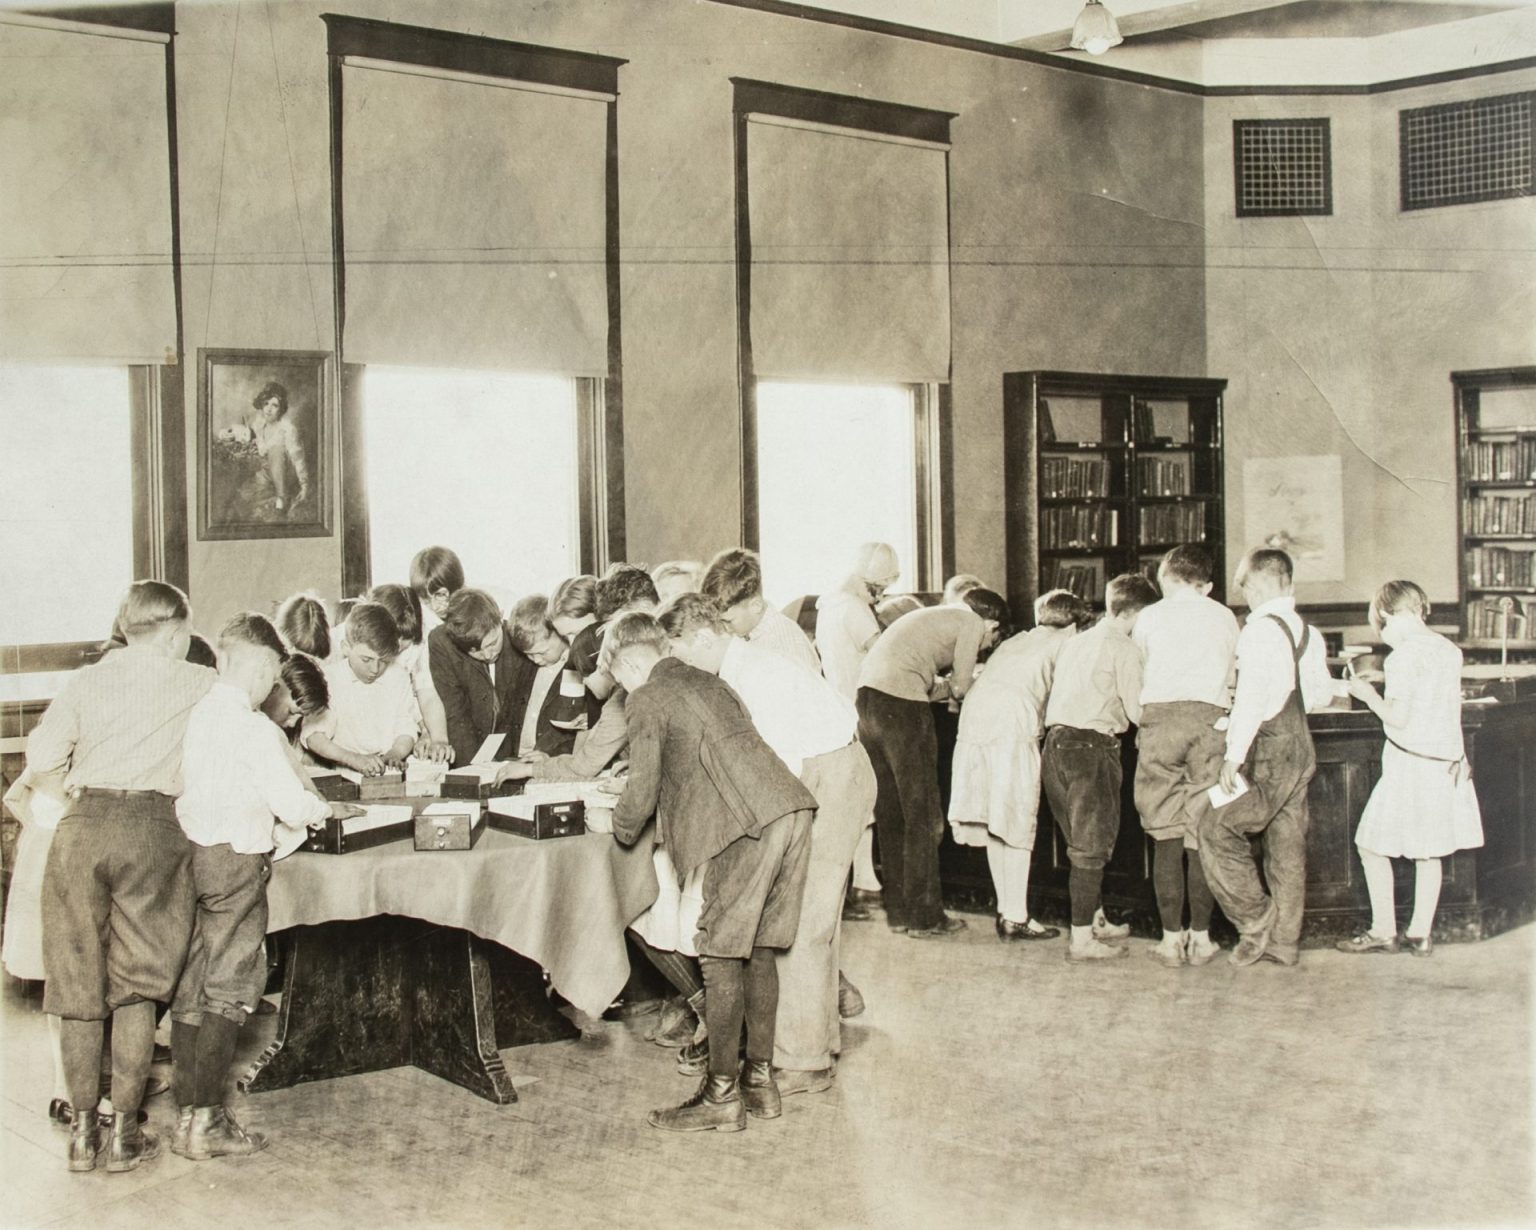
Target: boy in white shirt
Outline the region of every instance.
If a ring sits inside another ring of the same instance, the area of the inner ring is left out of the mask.
[[[720,552],[711,560],[701,583],[701,592],[719,602],[725,623],[733,634],[778,653],[815,674],[821,674],[821,664],[815,648],[801,627],[781,611],[767,604],[763,594],[761,560],[756,552],[741,547]]]
[[[1149,953],[1167,967],[1207,964],[1220,948],[1209,939],[1209,924],[1214,903],[1198,855],[1197,827],[1205,800],[1204,791],[1217,780],[1224,752],[1225,714],[1230,707],[1238,624],[1228,607],[1210,598],[1214,565],[1211,553],[1201,546],[1178,546],[1164,555],[1157,577],[1163,598],[1141,612],[1131,638],[1145,655],[1134,798],[1143,828],[1155,842],[1153,877],[1164,936]],[[1183,930],[1186,848],[1189,852],[1188,868],[1189,930]]]
[[[1317,763],[1305,712],[1325,707],[1333,695],[1322,636],[1302,622],[1295,608],[1292,559],[1282,550],[1262,547],[1247,553],[1234,582],[1243,593],[1250,612],[1237,644],[1237,678],[1219,784],[1229,794],[1237,788],[1240,772],[1249,789],[1233,802],[1207,810],[1199,825],[1200,857],[1215,898],[1241,937],[1229,960],[1243,967],[1265,958],[1290,967],[1297,963],[1305,893],[1306,834],[1308,826],[1307,789]],[[1262,833],[1266,892],[1251,856],[1250,837]]]
[[[242,1023],[261,997],[266,975],[264,944],[274,821],[300,827],[324,822],[332,807],[308,789],[289,758],[281,729],[258,709],[271,693],[280,669],[275,630],[263,616],[247,613],[234,617],[221,631],[217,645],[219,680],[190,713],[183,749],[184,791],[176,803],[177,820],[193,847],[192,875],[197,904],[192,940],[172,1007],[172,1040],[179,1119],[171,1150],[192,1160],[255,1153],[267,1144],[264,1135],[245,1132],[223,1105],[224,1086]]]
[[[419,731],[419,712],[408,673],[388,669],[399,652],[400,636],[397,624],[386,608],[377,603],[361,602],[353,607],[347,618],[343,656],[324,665],[331,701],[325,713],[305,720],[301,735],[301,744],[315,756],[368,775],[377,775],[389,767],[400,767],[416,747]]]

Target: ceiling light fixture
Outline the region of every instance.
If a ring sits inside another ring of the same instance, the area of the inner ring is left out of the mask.
[[[1071,49],[1087,51],[1090,55],[1100,55],[1123,41],[1115,16],[1098,0],[1088,0],[1074,24],[1070,44]]]

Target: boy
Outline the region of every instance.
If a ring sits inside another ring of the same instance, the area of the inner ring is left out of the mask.
[[[1246,967],[1265,957],[1287,967],[1297,964],[1304,901],[1308,786],[1317,764],[1305,712],[1326,706],[1333,695],[1322,636],[1307,626],[1296,613],[1292,561],[1284,551],[1264,547],[1247,553],[1234,579],[1250,610],[1237,644],[1237,680],[1220,773],[1221,788],[1230,794],[1237,786],[1240,770],[1249,790],[1223,807],[1207,809],[1199,825],[1201,861],[1215,898],[1239,932],[1239,942],[1229,958],[1233,964]],[[1262,833],[1266,894],[1252,859],[1250,837]]]
[[[191,944],[171,1009],[175,1096],[180,1113],[171,1151],[193,1160],[256,1153],[267,1144],[264,1135],[245,1132],[223,1104],[223,1090],[241,1026],[259,1000],[265,982],[266,886],[270,873],[274,820],[298,828],[325,821],[333,808],[310,791],[290,761],[281,729],[260,711],[279,676],[281,660],[268,638],[272,625],[261,615],[244,613],[227,622],[217,641],[219,679],[193,710],[187,723],[183,755],[186,789],[176,804],[177,819],[192,845],[192,879],[197,905]],[[338,803],[337,815],[354,811]]]
[[[856,738],[856,711],[825,679],[785,667],[781,657],[729,633],[715,601],[701,594],[684,594],[657,616],[670,641],[673,657],[724,680],[740,696],[762,737],[820,804],[812,828],[805,894],[793,945],[775,956],[781,990],[776,1018],[773,1074],[782,1096],[830,1089],[835,1072],[834,1058],[840,1049],[840,987],[838,931],[843,891],[859,840],[874,806],[876,785],[869,757]]]
[[[331,701],[326,713],[305,721],[301,735],[303,746],[317,756],[367,775],[376,775],[391,767],[400,767],[412,753],[418,739],[419,715],[408,673],[388,669],[398,653],[401,639],[397,624],[384,606],[370,602],[358,602],[347,615],[343,656],[324,665]]]
[[[798,925],[810,851],[810,828],[816,800],[761,739],[739,697],[722,681],[668,656],[668,637],[653,616],[633,611],[616,619],[605,639],[602,664],[626,692],[631,764],[628,783],[615,808],[612,831],[620,842],[633,845],[652,814],[680,878],[704,866],[697,944],[706,992],[709,1030],[708,1073],[695,1094],[678,1107],[653,1111],[648,1122],[662,1129],[738,1131],[745,1127],[745,1109],[762,1118],[780,1114],[780,1095],[771,1071],[779,984],[774,953],[792,945]],[[744,1024],[747,1056],[737,1080]]]
[[[59,1017],[62,1064],[73,1108],[68,1169],[77,1173],[94,1170],[101,1147],[97,1118],[104,1018],[113,1017],[111,1098],[115,1113],[106,1146],[108,1171],[125,1172],[158,1155],[157,1139],[140,1128],[137,1117],[153,1052],[156,1002],[169,1000],[184,960],[192,925],[191,848],[175,819],[174,799],[182,790],[182,741],[190,712],[216,680],[213,671],[184,662],[190,638],[188,601],[180,590],[160,581],[137,581],[128,589],[117,616],[127,645],[70,676],[29,738],[26,763],[36,779],[62,774],[67,803],[48,856],[41,901],[46,982],[43,1011]]]
[[[1126,949],[1102,943],[1104,939],[1126,937],[1129,927],[1109,924],[1101,907],[1102,872],[1112,853],[1119,828],[1122,776],[1120,736],[1141,717],[1142,659],[1130,637],[1142,610],[1158,600],[1151,582],[1139,574],[1125,574],[1112,579],[1106,587],[1106,615],[1092,628],[1073,637],[1061,648],[1045,713],[1046,738],[1042,759],[1042,786],[1068,849],[1071,936],[1066,956],[1076,962],[1126,956]]]
[[[719,553],[709,562],[700,591],[719,602],[725,622],[732,633],[780,654],[813,673],[821,674],[821,664],[809,639],[796,622],[766,603],[763,596],[761,561],[756,552],[744,549],[731,549]]]
[[[1167,552],[1160,564],[1157,578],[1163,597],[1140,613],[1132,638],[1145,656],[1134,795],[1143,828],[1154,841],[1154,882],[1163,935],[1149,953],[1167,967],[1207,964],[1220,949],[1208,936],[1213,902],[1198,853],[1198,822],[1208,804],[1204,791],[1217,780],[1224,751],[1225,716],[1230,704],[1238,626],[1232,611],[1209,597],[1213,576],[1213,556],[1201,546],[1179,546]],[[1190,851],[1188,862],[1189,931],[1183,930],[1186,848]]]

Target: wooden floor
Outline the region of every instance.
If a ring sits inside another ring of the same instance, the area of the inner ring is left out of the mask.
[[[1301,967],[1160,969],[1133,939],[1131,956],[1107,966],[1068,966],[1060,943],[1002,946],[974,915],[970,931],[951,941],[914,942],[872,922],[845,927],[845,967],[869,999],[868,1013],[845,1027],[845,1056],[833,1091],[786,1100],[784,1117],[732,1135],[672,1136],[647,1127],[644,1113],[692,1091],[667,1053],[643,1040],[646,1021],[587,1024],[583,1040],[504,1052],[522,1100],[501,1109],[410,1068],[235,1099],[242,1120],[271,1134],[272,1147],[255,1158],[191,1163],[167,1154],[130,1175],[66,1173],[66,1135],[45,1120],[51,1067],[40,1005],[11,981],[1,1006],[0,1225],[90,1227],[474,1227],[964,1227],[1354,1227],[1522,1224],[1533,1218],[1531,979],[1536,933],[1530,926],[1479,944],[1442,947],[1431,960],[1305,951]],[[155,1128],[169,1126],[169,1096],[150,1103]],[[265,1017],[247,1029],[245,1055],[262,1045]]]

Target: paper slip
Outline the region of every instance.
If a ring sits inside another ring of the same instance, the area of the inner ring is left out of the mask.
[[[497,751],[506,737],[505,733],[494,733],[485,739],[471,761],[470,765],[481,765],[493,760]]]
[[[472,821],[478,820],[481,810],[481,803],[476,800],[458,800],[454,801],[446,801],[428,805],[421,809],[420,815],[430,817],[468,814]]]
[[[304,770],[311,778],[329,776],[338,776],[359,785],[363,780],[363,775],[357,771],[343,767],[329,767],[321,765],[307,765]]]
[[[1239,774],[1236,779],[1236,788],[1230,793],[1224,791],[1219,781],[1207,791],[1208,797],[1213,807],[1218,809],[1227,805],[1246,794],[1249,789],[1248,782]]]
[[[499,762],[475,762],[452,770],[452,774],[456,777],[473,777],[484,783],[492,783],[500,767]]]
[[[447,763],[427,760],[411,756],[406,763],[405,778],[406,782],[439,782],[449,770]]]
[[[410,806],[384,804],[366,805],[362,816],[347,818],[341,821],[344,834],[355,834],[395,824],[407,823],[412,820],[413,812]]]

